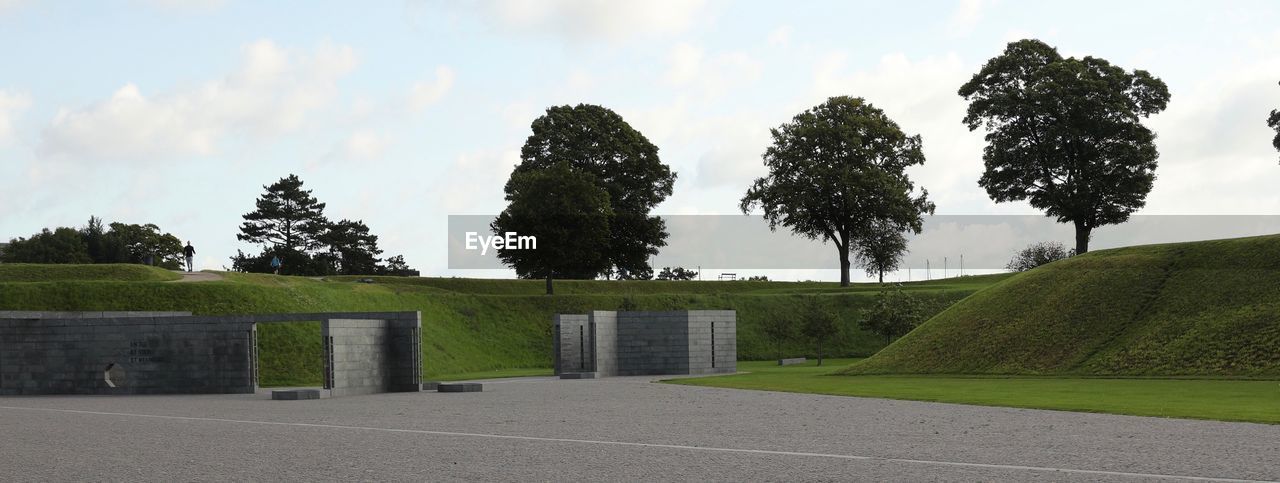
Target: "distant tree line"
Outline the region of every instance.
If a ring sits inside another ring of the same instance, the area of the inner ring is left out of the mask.
[[[281,263],[281,274],[312,276],[325,275],[381,275],[418,276],[418,271],[411,269],[400,255],[389,257],[384,261],[378,257],[384,252],[378,247],[378,238],[363,221],[342,219],[336,222],[331,221],[323,214],[326,204],[318,201],[309,190],[303,190],[303,181],[295,175],[290,175],[264,187],[265,193],[256,200],[255,210],[244,215],[237,239],[263,246],[258,255],[249,255],[240,250],[231,258],[233,270],[242,272],[273,273],[272,260],[277,258]]]
[[[180,268],[184,245],[179,238],[169,233],[165,233],[155,224],[130,224],[115,222],[105,225],[101,219],[91,215],[86,226],[80,228],[58,227],[51,230],[46,228],[30,237],[12,239],[0,254],[0,263],[41,263],[64,264],[118,263],[148,264],[175,270]]]

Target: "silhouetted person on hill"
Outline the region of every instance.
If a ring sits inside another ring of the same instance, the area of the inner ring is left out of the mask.
[[[273,273],[278,275],[282,266],[282,262],[278,256],[273,256],[270,265],[273,269]]]
[[[189,240],[187,244],[184,249],[187,272],[193,272],[193,258],[196,251]]]

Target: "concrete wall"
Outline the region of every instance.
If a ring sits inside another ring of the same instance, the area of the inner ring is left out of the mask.
[[[421,374],[420,315],[414,312],[304,314],[278,314],[239,316],[188,316],[170,314],[139,315],[144,313],[70,313],[10,312],[0,314],[24,318],[0,318],[0,395],[49,394],[126,394],[253,393],[257,386],[256,323],[320,320],[333,357],[326,360],[326,368],[333,367],[335,395],[390,391],[418,391]],[[331,334],[331,329],[350,330],[347,334]]]
[[[553,340],[554,348],[555,374],[566,372],[590,372],[594,370],[595,355],[591,351],[592,347],[588,316],[580,314],[557,314],[554,318],[554,332]]]
[[[556,347],[557,373],[595,371],[599,376],[629,375],[736,373],[736,312],[729,310],[700,310],[694,311],[639,312],[593,311],[585,316],[587,329],[592,335],[589,346],[580,350],[576,348],[578,331],[583,323],[581,315],[560,314],[556,316]],[[579,356],[588,357],[588,362],[584,364],[577,362]]]
[[[618,337],[618,312],[608,311],[594,311],[588,314],[588,318],[592,337],[592,343],[591,347],[595,354],[594,365],[594,372],[601,376],[610,376],[619,375],[618,352],[619,348]]]
[[[707,310],[705,311],[690,311],[688,316],[689,338],[689,374],[736,373],[736,312],[728,310]]]
[[[255,388],[251,357],[252,324],[205,317],[108,317],[72,319],[0,319],[0,395],[47,394],[162,394],[185,393],[252,393]]]
[[[387,348],[389,339],[388,323],[384,320],[331,319],[322,325],[322,334],[326,353],[325,388],[331,390],[331,396],[357,395],[386,392],[390,384],[390,359]]]

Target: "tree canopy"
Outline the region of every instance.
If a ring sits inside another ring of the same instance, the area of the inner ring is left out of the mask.
[[[281,272],[296,275],[367,275],[378,274],[417,275],[398,255],[387,260],[392,265],[383,266],[378,256],[383,253],[378,244],[378,238],[362,220],[342,220],[332,223],[324,214],[325,204],[312,195],[312,191],[303,189],[304,182],[296,175],[291,174],[264,188],[265,192],[255,201],[255,210],[245,214],[237,239],[262,245],[262,252],[254,257],[239,251],[232,259],[232,268],[237,271],[267,273],[274,271],[269,262],[278,257],[282,262]]]
[[[1061,222],[1075,224],[1077,253],[1086,253],[1093,228],[1127,221],[1131,213],[1143,207],[1154,182],[1158,156],[1154,133],[1141,124],[1141,119],[1163,111],[1171,97],[1164,82],[1143,70],[1127,71],[1097,57],[1063,58],[1055,48],[1037,40],[1023,40],[1010,43],[1001,55],[989,60],[958,92],[970,102],[964,122],[971,130],[986,128],[985,171],[978,183],[996,203],[1023,200]]]
[[[514,247],[502,246],[497,251],[499,259],[514,269],[520,278],[543,278],[547,280],[547,294],[553,294],[552,279],[591,279],[611,266],[608,250],[610,238],[610,223],[613,216],[608,192],[600,186],[594,176],[574,168],[567,162],[560,162],[546,169],[516,171],[506,185],[508,207],[490,224],[495,236],[504,237],[510,232],[516,236],[534,236],[537,247],[518,246]]]
[[[900,267],[901,261],[908,248],[907,240],[903,233],[893,228],[875,224],[857,238],[856,259],[857,264],[864,269],[869,276],[878,276],[879,283],[884,283],[884,273],[895,271]]]
[[[762,156],[769,175],[755,180],[741,201],[740,208],[745,214],[760,206],[772,230],[782,225],[807,238],[828,240],[836,246],[840,262],[842,286],[849,286],[850,256],[857,251],[859,237],[921,230],[922,215],[935,211],[923,188],[918,193],[905,171],[908,166],[923,164],[925,160],[919,135],[909,136],[883,112],[860,98],[843,96],[830,98],[824,103],[797,115],[791,121],[771,130],[773,143]]]
[[[324,245],[320,238],[330,225],[324,214],[325,205],[311,195],[311,190],[301,189],[304,183],[298,176],[291,174],[270,185],[264,186],[265,193],[256,200],[254,211],[245,214],[237,239],[257,244],[270,245],[280,250],[307,253]]]
[[[177,237],[169,233],[163,233],[156,224],[130,224],[114,222],[106,228],[100,218],[91,216],[86,226],[79,229],[69,227],[47,228],[29,238],[15,238],[0,256],[0,261],[11,263],[125,263],[148,264],[170,269],[179,269],[183,253],[183,244]]]
[[[1072,255],[1060,242],[1038,242],[1030,245],[1017,253],[1006,266],[1006,269],[1017,272],[1025,271],[1059,260],[1064,259]]]
[[[648,278],[653,275],[647,259],[666,243],[665,223],[661,218],[649,215],[652,209],[672,194],[676,175],[659,159],[657,147],[613,111],[597,105],[581,104],[575,106],[553,106],[531,124],[532,134],[521,149],[521,164],[516,167],[511,177],[524,172],[549,169],[562,163],[593,177],[595,183],[606,191],[613,216],[610,221],[610,233],[606,251],[608,267],[624,278]]]

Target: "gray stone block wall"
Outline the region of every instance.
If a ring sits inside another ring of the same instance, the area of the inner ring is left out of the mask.
[[[389,340],[388,321],[382,320],[330,319],[321,326],[327,356],[325,389],[330,389],[332,397],[386,392],[390,385],[390,372],[388,352]]]
[[[102,318],[0,320],[0,395],[47,394],[161,394],[184,393],[252,393],[256,387],[251,368],[252,324],[221,322],[191,317],[185,323],[171,324],[167,317]],[[106,377],[109,369],[114,377]]]
[[[418,391],[421,372],[420,313],[412,312],[248,315],[244,316],[195,316],[167,313],[82,313],[8,312],[0,315],[0,395],[53,394],[130,394],[253,393],[257,386],[256,323],[321,320],[326,341],[333,337],[325,368],[334,367],[335,395],[390,391]]]
[[[576,335],[584,316],[563,314],[556,316],[556,349],[557,373],[594,372],[601,376],[620,375],[705,374],[736,372],[736,312],[731,310],[700,310],[694,311],[640,312],[593,311],[585,316],[587,329],[592,335],[589,346],[580,350],[576,348]],[[590,361],[582,365],[574,357],[588,356]]]
[[[553,339],[554,349],[555,373],[576,372],[591,372],[594,368],[596,357],[592,352],[591,336],[589,326],[588,316],[581,314],[557,314],[554,319],[554,335]]]
[[[591,336],[591,350],[595,355],[594,359],[593,370],[584,372],[595,372],[601,376],[609,376],[618,375],[618,312],[608,311],[594,311],[588,314]]]

